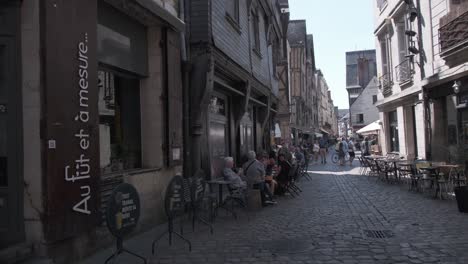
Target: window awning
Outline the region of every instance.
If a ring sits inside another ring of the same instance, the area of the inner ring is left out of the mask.
[[[358,134],[365,135],[378,134],[378,133],[381,129],[380,120],[377,120],[361,129],[356,132]]]

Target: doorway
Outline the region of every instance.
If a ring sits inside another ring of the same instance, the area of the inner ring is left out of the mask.
[[[17,63],[17,46],[14,37],[4,37],[0,35],[0,217],[0,249],[21,241],[24,236],[24,227],[22,197],[23,193],[20,157],[21,155],[21,117],[20,119],[21,95],[18,74],[19,71]]]

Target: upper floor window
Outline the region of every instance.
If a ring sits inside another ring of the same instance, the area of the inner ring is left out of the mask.
[[[405,19],[402,18],[396,21],[397,35],[398,41],[399,59],[399,63],[403,62],[406,58],[408,47],[408,39],[406,34],[405,33],[407,29]]]
[[[252,35],[253,44],[253,50],[260,54],[260,27],[259,23],[260,23],[258,12],[259,11],[253,10],[252,13],[252,31],[253,37]]]
[[[239,24],[239,0],[226,0],[226,12],[229,17],[235,22],[238,24]]]

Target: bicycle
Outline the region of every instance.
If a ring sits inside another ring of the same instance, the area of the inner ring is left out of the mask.
[[[337,151],[335,149],[334,151],[331,155],[331,160],[334,164],[338,163],[339,159],[339,155]],[[350,157],[348,153],[346,153],[345,156],[345,163],[350,160],[349,159]]]

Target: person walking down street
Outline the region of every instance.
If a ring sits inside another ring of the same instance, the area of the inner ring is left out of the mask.
[[[254,189],[258,189],[261,193],[262,205],[265,206],[269,204],[275,204],[277,203],[273,200],[273,196],[268,186],[265,181],[265,174],[266,176],[265,167],[266,163],[264,155],[260,155],[257,159],[255,151],[249,151],[247,157],[248,155],[248,161],[244,164],[242,168],[245,176],[246,176],[248,186]]]
[[[323,137],[321,137],[319,141],[320,152],[321,160],[321,164],[326,164],[327,162],[326,155],[327,157],[327,152],[328,144],[327,140]]]
[[[348,142],[348,150],[350,166],[354,165],[353,164],[353,161],[355,157],[355,146],[352,138],[350,138],[350,140]]]
[[[314,164],[317,164],[318,162],[318,160],[320,148],[318,141],[319,140],[315,140],[313,146],[312,150],[313,154],[313,160]]]

